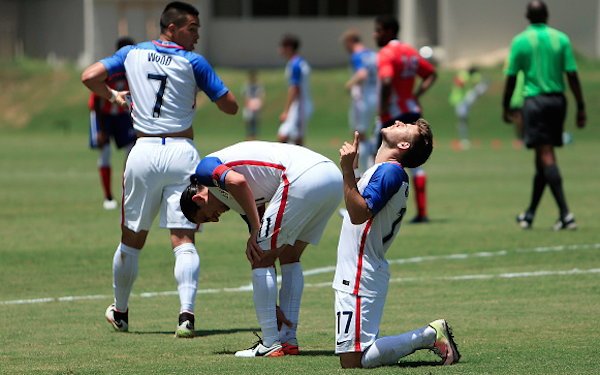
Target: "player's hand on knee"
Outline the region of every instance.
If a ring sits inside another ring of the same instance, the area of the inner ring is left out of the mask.
[[[252,265],[261,261],[263,253],[263,251],[258,244],[255,236],[251,236],[248,241],[247,244],[246,253],[247,257],[251,264]]]
[[[278,330],[280,331],[283,324],[287,325],[288,327],[292,327],[293,323],[288,319],[286,317],[282,310],[281,310],[279,306],[276,306],[276,313]]]

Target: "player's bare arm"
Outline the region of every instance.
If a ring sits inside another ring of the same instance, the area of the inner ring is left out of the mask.
[[[516,84],[517,79],[516,75],[510,75],[506,77],[504,94],[503,99],[503,119],[505,123],[509,124],[513,122],[513,121],[510,109],[510,101],[514,91]]]
[[[388,109],[391,100],[392,88],[392,81],[393,81],[392,77],[384,77],[381,81],[380,97],[379,106],[379,114],[380,116],[386,113]]]
[[[577,72],[567,72],[567,75],[569,86],[576,100],[577,104],[576,123],[579,128],[585,127],[587,119],[584,101],[580,83]]]
[[[232,194],[235,199],[244,211],[250,224],[250,238],[248,239],[246,253],[248,259],[253,266],[255,262],[260,262],[263,251],[259,246],[257,242],[257,238],[260,227],[260,218],[252,192],[244,176],[237,172],[230,170],[225,177],[225,186],[227,191]]]
[[[418,100],[420,96],[424,94],[433,84],[437,78],[437,74],[436,72],[432,72],[422,80],[421,84],[418,89],[417,91],[414,95],[415,99],[417,99]]]
[[[358,155],[359,133],[355,131],[355,137],[352,145],[345,141],[340,151],[340,166],[342,171],[345,202],[352,224],[362,224],[373,216],[372,212],[367,205],[365,200],[359,192],[354,173],[354,168]]]
[[[92,91],[101,97],[108,100],[113,101],[118,105],[124,108],[127,108],[127,104],[124,96],[130,92],[126,91],[118,92],[109,88],[105,82],[108,77],[108,72],[105,66],[100,62],[96,62],[85,70],[82,75],[82,83],[88,87]]]
[[[360,68],[362,69],[357,70],[355,74],[346,82],[345,86],[346,90],[350,91],[351,88],[355,85],[361,84],[363,82],[368,78],[368,70],[365,68]]]
[[[238,105],[234,95],[230,90],[227,93],[215,101],[215,103],[219,109],[223,112],[227,114],[234,115],[238,112]]]

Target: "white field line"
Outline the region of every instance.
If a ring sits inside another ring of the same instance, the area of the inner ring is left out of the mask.
[[[570,245],[547,247],[540,247],[528,249],[502,250],[494,252],[480,252],[472,254],[456,254],[437,256],[429,256],[390,260],[388,264],[405,264],[426,262],[442,260],[462,260],[470,258],[483,258],[505,256],[511,254],[542,253],[568,251],[600,249],[600,243],[594,244]],[[600,273],[600,269],[581,270],[576,268],[571,270],[553,271],[543,271],[512,273],[495,274],[467,275],[447,277],[423,278],[390,278],[391,283],[404,282],[421,282],[427,280],[456,281],[499,278],[506,279],[529,277],[554,276],[567,276]],[[112,299],[112,295],[90,295],[86,296],[72,296],[0,301],[0,305],[16,305],[55,302],[64,302],[100,299]],[[252,283],[236,288],[206,289],[198,289],[197,294],[207,294],[241,292],[247,292],[252,291]],[[163,292],[153,292],[130,295],[133,297],[138,296],[144,298],[179,295],[177,291],[167,291]],[[335,266],[330,266],[303,271],[304,276],[311,276],[335,271]],[[331,287],[331,281],[321,283],[305,283],[306,288]],[[278,282],[282,278],[278,276]]]

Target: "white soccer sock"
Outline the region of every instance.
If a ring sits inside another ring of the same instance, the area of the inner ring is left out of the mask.
[[[281,265],[281,269],[282,281],[279,296],[280,307],[285,316],[294,324],[290,327],[283,323],[279,334],[279,338],[281,343],[287,342],[291,339],[295,339],[299,316],[299,312],[304,284],[304,279],[302,269],[300,262],[285,264]]]
[[[138,269],[139,257],[141,250],[130,247],[120,243],[114,255],[113,262],[113,286],[115,299],[116,311],[123,312],[127,311],[128,305],[128,300],[134,283],[137,277]]]
[[[186,311],[192,313],[194,312],[194,307],[200,270],[200,260],[194,244],[190,243],[185,243],[173,249],[176,260],[175,263],[174,273],[178,286],[181,308],[180,312]]]
[[[100,151],[98,159],[98,167],[110,167],[111,149],[109,142],[100,149]]]
[[[275,268],[272,266],[265,268],[259,268],[253,269],[253,277],[252,281],[253,287],[253,296],[256,314],[259,323],[261,327],[263,345],[270,348],[279,338],[276,315],[277,291],[277,284]]]
[[[427,349],[433,347],[436,337],[436,331],[428,325],[422,328],[396,336],[389,336],[377,339],[367,350],[364,354],[361,361],[363,368],[372,368],[382,366],[387,366],[396,364],[400,359],[420,349]]]

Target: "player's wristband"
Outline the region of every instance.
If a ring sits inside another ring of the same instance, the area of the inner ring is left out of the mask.
[[[361,177],[360,170],[357,168],[354,169],[354,174],[355,178],[359,178]]]
[[[117,91],[113,89],[111,89],[112,96],[111,97],[109,100],[111,103],[114,103],[118,95],[118,91]]]
[[[577,106],[578,110],[581,111],[585,109],[585,107],[584,103],[579,103]]]

